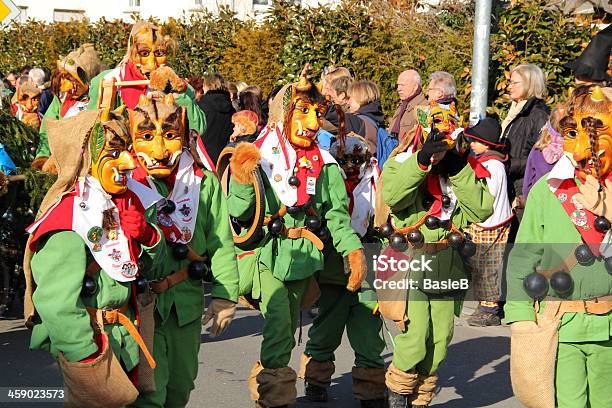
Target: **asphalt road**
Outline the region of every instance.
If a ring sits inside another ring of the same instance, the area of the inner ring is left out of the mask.
[[[431,406],[449,408],[473,408],[477,407],[518,408],[522,406],[513,398],[509,377],[509,331],[508,327],[473,328],[466,325],[462,319],[457,319],[453,341],[450,347],[447,361],[440,371],[439,392]],[[241,308],[228,331],[220,338],[211,339],[203,328],[201,351],[199,355],[199,374],[188,408],[242,408],[253,407],[247,391],[246,380],[253,364],[258,357],[263,320],[257,312]],[[23,326],[21,320],[0,320],[0,387],[26,387],[61,386],[61,380],[54,362],[46,352],[28,350],[29,332]],[[304,398],[303,383],[298,378],[298,400],[295,407],[304,408],[326,407],[343,408],[358,408],[360,403],[352,398],[350,373],[353,361],[352,351],[346,338],[336,355],[336,372],[329,392],[330,401],[326,403],[311,403]],[[307,331],[310,326],[310,318],[304,312],[304,325],[301,343],[294,351],[290,365],[297,370],[299,366],[299,358],[307,338]],[[49,404],[0,404],[0,406],[13,407],[53,407]],[[388,346],[384,353],[386,360],[390,361],[393,351],[390,338],[386,335]]]

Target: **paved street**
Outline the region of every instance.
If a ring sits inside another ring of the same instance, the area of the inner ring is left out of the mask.
[[[456,323],[455,334],[447,362],[440,372],[440,392],[432,406],[448,408],[473,408],[477,407],[520,408],[520,404],[513,399],[509,378],[509,331],[508,327],[488,328],[470,328],[459,318]],[[263,320],[256,312],[241,308],[227,333],[216,339],[211,339],[203,330],[199,376],[188,408],[235,408],[252,407],[246,387],[246,379],[253,363],[258,356]],[[21,320],[0,320],[0,386],[61,386],[61,381],[54,363],[46,352],[28,351],[29,333],[23,326]],[[351,397],[351,378],[352,354],[346,338],[336,356],[336,374],[330,390],[330,400],[327,404],[310,403],[303,398],[303,387],[300,380],[298,386],[298,403],[294,406],[301,408],[312,407],[356,408],[360,405]],[[308,315],[304,312],[303,342],[294,352],[290,365],[297,370],[310,322]],[[388,362],[392,354],[391,343],[387,335],[388,348],[384,352]],[[32,407],[48,406],[33,403]],[[13,403],[6,407],[18,407]]]

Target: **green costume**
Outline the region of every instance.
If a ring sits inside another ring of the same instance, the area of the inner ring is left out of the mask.
[[[549,187],[547,177],[542,177],[530,191],[525,211],[508,264],[507,272],[508,292],[504,315],[509,323],[535,320],[534,304],[523,288],[523,280],[539,266],[544,270],[558,268],[566,255],[582,242],[579,233],[557,198]],[[612,379],[612,345],[611,341],[612,327],[612,314],[599,315],[583,313],[564,313],[561,319],[556,371],[556,394],[558,406],[563,408],[602,407],[612,406],[612,397],[604,382]],[[567,300],[591,299],[612,294],[612,277],[606,270],[603,261],[596,259],[594,265],[584,266],[578,264],[569,271],[573,282],[573,290]],[[558,297],[551,287],[549,296]],[[542,310],[546,308],[546,301],[542,301]]]
[[[157,299],[156,323],[153,354],[157,364],[155,371],[156,392],[149,394],[142,394],[132,406],[139,407],[183,407],[187,404],[198,370],[198,354],[201,342],[201,320],[203,309],[204,292],[202,281],[189,279],[182,282],[160,294]],[[236,302],[238,297],[238,275],[233,241],[229,226],[226,202],[215,173],[205,170],[200,189],[198,211],[193,236],[189,245],[198,254],[209,254],[212,266],[213,281],[211,296]],[[188,266],[190,260],[176,260],[169,251],[163,262],[162,268],[169,274]],[[164,180],[151,178],[158,192],[165,197],[169,196],[170,192]]]
[[[174,100],[177,105],[185,108],[190,128],[194,130],[199,134],[203,134],[206,129],[206,119],[204,113],[197,105],[195,101],[195,91],[189,84],[186,90],[178,95]],[[113,70],[109,70],[102,72],[92,79],[89,90],[89,102],[88,109],[91,110],[97,109],[97,105],[99,96],[99,81],[109,74],[113,74],[120,68],[116,68]],[[115,106],[118,106],[124,103],[118,90],[116,97]],[[129,106],[127,107],[134,108]]]
[[[30,347],[34,349],[43,349],[56,356],[58,351],[62,352],[67,360],[73,362],[82,360],[99,350],[94,340],[90,316],[85,308],[112,309],[119,308],[130,301],[132,282],[123,283],[114,280],[101,270],[95,278],[98,290],[91,296],[82,296],[81,291],[86,268],[91,263],[92,258],[81,237],[74,231],[61,231],[49,234],[48,239],[40,244],[31,261],[33,276],[37,286],[33,296],[33,300],[42,322],[33,327]],[[104,326],[113,351],[123,364],[126,370],[131,371],[139,362],[139,347],[122,324],[116,323]],[[165,244],[160,239],[155,246],[150,248],[143,247],[148,257],[157,265],[165,253]],[[149,267],[144,269],[147,279],[160,279],[160,270],[149,261]],[[136,324],[134,311],[131,307],[124,313]]]
[[[390,390],[402,395],[410,395],[414,389],[414,399],[424,392],[418,390],[424,382],[433,384],[435,389],[435,374],[439,366],[444,360],[453,332],[454,314],[458,314],[462,305],[463,290],[440,289],[426,286],[426,282],[466,282],[468,277],[461,254],[449,246],[430,257],[430,269],[422,268],[410,271],[410,277],[419,289],[409,289],[406,312],[408,323],[402,333],[395,337],[395,347],[392,366],[387,374],[387,385]],[[425,179],[432,167],[425,170],[419,166],[416,154],[403,153],[386,162],[382,173],[383,197],[386,204],[390,206],[394,224],[398,229],[415,224],[429,212],[423,203],[426,191]],[[493,207],[493,199],[482,180],[477,179],[471,167],[467,165],[456,174],[447,178],[457,202],[451,216],[452,224],[459,229],[464,228],[470,222],[481,222],[491,215]],[[434,243],[447,236],[448,231],[441,228],[430,229],[424,226],[419,229],[423,235],[425,243]],[[398,387],[397,381],[389,380],[394,369],[404,387]],[[416,405],[428,405],[429,401],[420,400]],[[416,374],[420,380],[417,384]]]

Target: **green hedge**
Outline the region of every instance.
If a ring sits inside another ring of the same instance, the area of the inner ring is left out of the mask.
[[[318,76],[324,66],[333,63],[346,66],[360,79],[371,79],[379,84],[383,97],[383,106],[387,114],[391,114],[398,101],[395,82],[399,72],[410,67],[417,68],[425,80],[434,70],[445,70],[456,76],[460,91],[460,107],[465,114],[469,109],[473,24],[473,5],[450,3],[434,12],[418,14],[393,6],[402,2],[370,2],[350,0],[335,9],[322,7],[305,9],[276,2],[270,16],[261,24],[240,21],[225,8],[218,16],[203,14],[186,21],[171,20],[163,25],[177,41],[177,51],[172,65],[182,75],[200,75],[207,71],[219,71],[229,79],[259,84],[268,93],[274,86],[295,77],[306,61],[313,64],[313,75]],[[544,9],[544,0],[524,0],[513,5],[502,3],[495,12],[492,39],[489,100],[491,113],[500,114],[506,107],[505,91],[509,68],[523,61],[538,63],[547,73],[552,104],[558,98],[571,80],[569,73],[562,69],[562,64],[576,57],[591,37],[589,22],[579,25],[558,13]],[[0,71],[5,72],[26,65],[45,65],[54,69],[56,59],[85,42],[94,42],[104,64],[114,66],[125,52],[129,25],[123,22],[102,20],[94,23],[80,22],[48,24],[32,21],[22,24],[14,24],[0,32]]]

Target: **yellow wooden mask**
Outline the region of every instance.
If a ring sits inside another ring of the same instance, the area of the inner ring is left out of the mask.
[[[417,119],[423,130],[423,140],[426,140],[429,134],[435,129],[439,132],[442,139],[448,143],[449,149],[454,147],[456,142],[451,137],[452,133],[460,126],[460,120],[457,109],[454,102],[443,105],[435,102],[431,102],[428,109],[418,107],[416,111]]]
[[[285,134],[292,145],[304,148],[308,147],[315,141],[319,130],[322,125],[323,117],[327,108],[327,104],[324,98],[315,86],[306,79],[305,74],[303,74],[298,83],[287,89],[291,94],[289,105],[286,110],[285,122],[284,124]]]
[[[89,141],[89,150],[92,162],[91,169],[91,175],[98,180],[102,187],[107,193],[115,195],[124,193],[127,189],[127,172],[135,168],[135,163],[128,150],[130,143],[129,131],[125,123],[125,119],[120,114],[122,107],[119,111],[111,112],[105,110],[102,114],[99,122],[96,123],[92,129]]]
[[[561,121],[562,131],[564,139],[564,149],[566,156],[570,158],[576,169],[578,177],[584,180],[589,173],[601,181],[608,176],[612,167],[612,88],[603,88],[596,86],[589,91],[573,98],[571,105],[571,114]]]
[[[171,175],[177,165],[183,149],[184,140],[185,110],[175,104],[173,96],[169,94],[162,99],[150,99],[144,95],[141,95],[139,102],[135,109],[129,110],[130,124],[130,131],[132,139],[132,147],[139,163],[146,170],[148,174],[156,178],[165,178]]]
[[[169,36],[164,36],[160,28],[149,23],[145,22],[139,22],[134,25],[130,38],[130,53],[129,57],[144,77],[149,78],[151,73],[159,67],[166,65],[168,56],[172,43]]]

